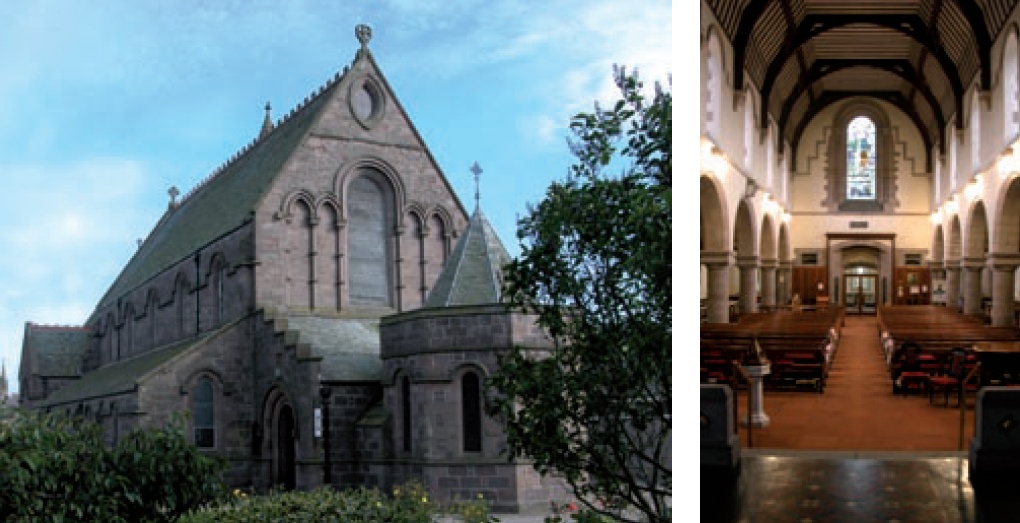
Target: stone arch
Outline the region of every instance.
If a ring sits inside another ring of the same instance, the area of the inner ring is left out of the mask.
[[[428,261],[426,255],[426,249],[427,226],[424,219],[417,208],[408,209],[406,222],[409,234],[404,235],[406,245],[403,253],[414,261],[413,280],[411,284],[417,293],[418,305],[421,306],[425,304],[430,283],[427,278]]]
[[[958,261],[962,259],[963,253],[962,227],[960,219],[958,215],[955,214],[951,216],[947,246],[947,260],[954,261]]]
[[[727,219],[728,214],[723,197],[724,193],[716,180],[710,176],[702,174],[700,178],[700,243],[701,251],[714,252],[731,251],[731,245],[728,227],[717,225],[729,223]]]
[[[963,254],[965,258],[984,258],[988,252],[989,246],[989,230],[986,209],[983,201],[979,200],[974,202],[971,206],[967,222],[967,233],[965,237],[964,250]]]
[[[746,200],[742,200],[738,205],[734,222],[733,235],[733,242],[732,249],[736,254],[738,258],[758,256],[759,252],[758,247],[759,247],[758,236],[754,233],[756,232],[753,217],[753,212],[750,205]]]
[[[282,385],[277,385],[269,390],[264,401],[262,424],[268,437],[263,439],[264,450],[270,457],[271,484],[282,487],[287,490],[292,490],[296,487],[297,471],[297,442],[300,437],[300,426],[294,403]]]
[[[313,308],[312,288],[313,284],[313,271],[312,267],[314,247],[313,228],[316,222],[313,203],[304,198],[296,198],[293,205],[288,211],[293,219],[288,219],[289,226],[286,233],[285,239],[284,256],[286,272],[287,305],[291,307],[306,308]]]
[[[288,222],[293,219],[293,215],[296,205],[301,204],[305,205],[309,211],[311,216],[315,216],[318,208],[318,202],[314,195],[310,192],[304,189],[301,189],[292,191],[285,195],[281,201],[280,209],[277,215]]]
[[[833,160],[826,162],[826,178],[825,197],[820,204],[832,212],[892,212],[898,203],[895,194],[896,188],[895,179],[896,169],[893,139],[890,120],[887,111],[878,103],[872,100],[860,98],[847,102],[836,112],[832,120],[832,131],[828,149],[828,158]],[[866,117],[876,126],[876,160],[875,169],[876,179],[875,198],[871,200],[850,200],[847,196],[847,167],[845,159],[847,155],[847,127],[853,119],[860,116]]]
[[[402,207],[395,205],[397,189],[392,185],[389,176],[373,167],[361,167],[345,178],[343,206],[347,231],[346,261],[347,265],[347,301],[353,306],[386,307],[399,308],[395,290],[398,286],[395,260],[400,257],[396,231],[402,229],[395,224],[404,220],[395,211]]]
[[[762,259],[777,259],[778,253],[778,248],[776,244],[776,232],[773,223],[773,219],[771,215],[765,214],[762,219],[759,244],[760,248],[760,255]]]
[[[211,314],[207,317],[211,317],[214,326],[219,326],[226,320],[226,284],[228,270],[230,265],[225,256],[222,252],[215,252],[209,259],[206,270],[205,279],[207,283],[208,294],[211,299]]]
[[[943,262],[945,258],[945,242],[943,228],[942,224],[937,224],[933,232],[932,247],[932,259],[936,262]]]
[[[118,356],[118,360],[125,357],[133,356],[137,348],[135,344],[134,336],[135,330],[135,318],[136,316],[134,304],[130,300],[123,304],[118,336],[120,347]]]
[[[223,438],[225,434],[223,429],[226,411],[224,403],[223,384],[222,376],[212,368],[204,368],[191,374],[181,385],[181,389],[187,393],[186,405],[191,414],[187,419],[187,429],[191,434],[191,442],[201,448],[214,449],[222,447],[224,443]]]
[[[1000,67],[1003,102],[1003,130],[1006,145],[1020,137],[1020,78],[1018,78],[1018,59],[1017,26],[1014,22],[1006,29],[1006,39],[1002,54]]]
[[[187,335],[187,328],[189,315],[185,305],[186,298],[192,286],[190,281],[186,272],[182,270],[175,275],[174,285],[171,297],[174,304],[174,311],[176,331],[175,336],[179,339]]]
[[[351,162],[339,171],[334,181],[334,191],[339,197],[343,212],[342,217],[345,222],[349,219],[348,188],[351,181],[360,176],[370,173],[377,178],[384,179],[391,191],[390,200],[393,209],[403,209],[406,205],[405,195],[406,193],[402,179],[396,170],[385,161],[374,157],[364,157]],[[393,226],[402,227],[403,214],[397,213],[397,221]]]

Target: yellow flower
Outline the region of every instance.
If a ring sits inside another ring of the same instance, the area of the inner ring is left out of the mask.
[[[376,504],[377,507],[382,507],[382,503],[379,501],[377,501]]]
[[[427,503],[428,501],[427,497],[425,496],[423,496],[422,499],[422,503]]]

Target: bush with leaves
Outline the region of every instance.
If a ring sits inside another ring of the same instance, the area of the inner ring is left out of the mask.
[[[219,476],[223,463],[201,454],[183,438],[179,420],[165,429],[135,430],[128,434],[113,449],[105,446],[101,426],[85,420],[57,415],[20,413],[0,426],[0,502],[0,521],[15,523],[30,522],[78,522],[91,521],[143,523],[174,522],[184,512],[220,497],[224,490]]]
[[[395,488],[391,497],[377,489],[361,488],[340,491],[330,487],[324,487],[309,491],[271,492],[260,495],[251,495],[235,490],[232,500],[213,506],[202,508],[184,516],[179,523],[289,523],[324,522],[363,523],[431,523],[434,507],[421,483],[412,482]]]
[[[672,290],[671,173],[672,163],[671,94],[657,86],[655,95],[648,100],[637,77],[617,68],[614,75],[622,97],[610,108],[579,114],[571,121],[571,150],[577,160],[565,181],[552,183],[543,199],[517,223],[522,254],[505,268],[506,293],[515,309],[534,314],[557,343],[552,352],[534,353],[518,347],[501,359],[500,367],[489,380],[488,412],[502,420],[512,458],[529,458],[540,473],[560,473],[589,511],[626,520],[671,521],[671,294]],[[620,514],[596,503],[599,498],[616,500],[628,507]]]

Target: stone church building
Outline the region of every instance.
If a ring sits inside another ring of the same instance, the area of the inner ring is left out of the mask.
[[[422,480],[437,501],[486,495],[498,510],[527,510],[567,496],[559,480],[539,477],[528,464],[507,462],[501,424],[483,414],[483,388],[500,352],[516,344],[541,349],[552,345],[530,317],[509,312],[501,300],[501,267],[510,257],[477,205],[470,214],[455,194],[368,50],[370,28],[360,25],[355,32],[362,46],[351,63],[274,125],[268,113],[259,136],[179,200],[174,189],[167,209],[82,325],[68,328],[26,323],[19,380],[23,404],[33,409],[81,415],[101,423],[111,444],[133,427],[162,427],[176,412],[190,411],[185,434],[200,448],[229,460],[228,482],[236,486],[306,488],[324,484],[390,487],[410,479]]]

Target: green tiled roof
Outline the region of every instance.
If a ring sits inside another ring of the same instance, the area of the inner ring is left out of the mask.
[[[195,188],[175,208],[168,210],[145,240],[97,305],[97,310],[102,309],[155,275],[193,254],[196,250],[245,223],[255,210],[265,191],[297,148],[340,83],[339,75],[324,89],[267,135],[257,141]]]
[[[23,342],[25,353],[31,360],[29,364],[32,373],[39,376],[58,377],[77,377],[80,373],[82,360],[88,347],[91,332],[85,328],[77,327],[37,325],[29,322],[26,326]]]
[[[425,306],[429,308],[465,305],[479,305],[502,303],[502,269],[511,260],[498,236],[480,209],[476,208],[464,233],[458,242],[428,297]]]
[[[85,399],[132,391],[140,380],[148,373],[158,368],[176,356],[206,340],[209,334],[201,338],[186,340],[161,349],[144,353],[138,356],[108,365],[86,374],[79,380],[56,391],[45,399],[39,406],[50,406],[79,401]]]
[[[382,370],[379,346],[379,319],[355,319],[307,316],[288,316],[287,321],[288,330],[299,332],[299,343],[306,343],[312,348],[312,354],[323,357],[320,368],[322,381],[376,381],[380,379]]]

